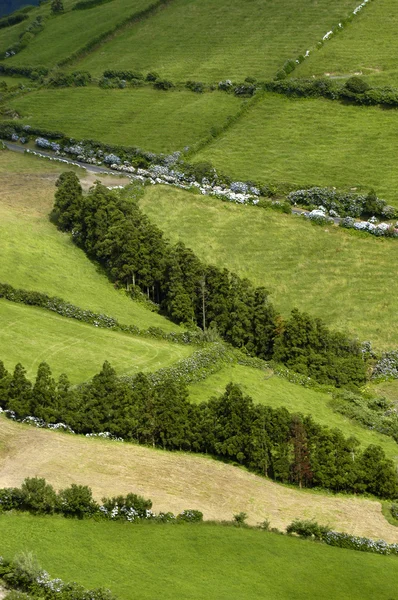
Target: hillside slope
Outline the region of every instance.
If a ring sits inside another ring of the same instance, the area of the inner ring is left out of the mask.
[[[205,519],[230,519],[236,512],[245,511],[249,516],[249,522],[255,524],[269,518],[273,527],[283,528],[295,518],[312,518],[341,531],[398,542],[398,530],[383,518],[380,502],[359,498],[318,494],[282,486],[238,468],[207,458],[188,454],[167,452],[134,445],[98,440],[41,430],[11,422],[0,416],[0,487],[19,485],[24,478],[30,476],[44,477],[57,488],[76,483],[92,487],[95,498],[100,499],[105,495],[125,494],[131,491],[152,498],[155,511],[170,510],[177,513],[189,506],[203,511]]]

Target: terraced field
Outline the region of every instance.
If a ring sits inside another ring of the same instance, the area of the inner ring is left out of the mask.
[[[355,0],[335,0],[332,4],[326,0],[286,0],[282,3],[264,2],[260,0],[252,0],[248,3],[233,0],[229,2],[209,0],[194,3],[190,0],[173,0],[169,5],[152,17],[127,29],[102,47],[79,62],[77,66],[98,75],[102,73],[105,64],[111,68],[140,70],[145,72],[154,70],[164,77],[180,80],[191,79],[212,82],[227,78],[241,80],[249,76],[261,79],[272,78],[288,58],[295,58],[314,44],[345,15],[352,11],[356,4]]]
[[[169,152],[180,150],[209,135],[212,127],[225,125],[228,117],[233,117],[242,103],[234,97],[221,92],[202,95],[187,91],[158,91],[147,87],[139,89],[118,89],[104,90],[97,87],[88,88],[45,89],[16,98],[9,105],[21,115],[23,123],[42,127],[53,131],[61,129],[66,135],[81,138],[96,139],[106,143],[135,146],[155,152]],[[63,115],[61,124],[59,114]]]
[[[287,183],[299,188],[313,185],[364,190],[375,189],[380,197],[385,197],[390,203],[398,205],[397,189],[398,185],[397,171],[394,167],[394,157],[398,149],[398,117],[395,110],[383,110],[378,107],[366,107],[347,105],[323,99],[293,99],[274,94],[265,94],[261,102],[257,103],[246,115],[196,156],[195,160],[209,160],[221,171],[235,178],[246,180],[254,179],[267,183]]]
[[[398,290],[395,275],[398,247],[395,239],[377,238],[365,234],[355,235],[336,227],[319,227],[295,215],[286,215],[249,206],[239,206],[173,189],[158,186],[147,190],[140,204],[148,216],[161,227],[173,241],[181,240],[206,262],[227,268],[267,288],[276,307],[287,315],[292,308],[296,307],[322,319],[335,328],[349,331],[363,340],[370,340],[379,348],[390,348],[398,345],[398,334],[394,325],[398,306]]]

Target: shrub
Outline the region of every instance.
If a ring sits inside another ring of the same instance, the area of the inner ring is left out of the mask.
[[[20,509],[23,503],[24,497],[22,491],[18,488],[4,488],[0,490],[0,511],[8,511],[16,509]]]
[[[98,504],[93,500],[91,489],[87,486],[73,484],[68,488],[62,490],[58,493],[57,506],[58,511],[63,513],[65,516],[76,517],[80,519],[91,515],[98,511]]]
[[[366,81],[357,76],[353,76],[347,80],[343,88],[343,92],[347,91],[356,94],[362,94],[369,90],[370,86]]]
[[[398,504],[396,503],[395,503],[391,505],[390,510],[391,514],[394,519],[398,520]]]
[[[186,82],[185,86],[190,90],[197,93],[202,93],[205,91],[205,87],[203,83],[189,80],[189,81]]]
[[[149,72],[146,77],[146,81],[149,82],[155,82],[159,77],[158,73],[154,72]]]
[[[31,512],[36,514],[47,513],[53,513],[55,509],[57,499],[56,494],[52,486],[46,483],[44,478],[26,478],[21,487],[22,497],[23,495],[22,507]]]
[[[111,2],[113,0],[85,0],[77,2],[74,6],[72,10],[83,10],[90,9],[96,6]]]
[[[163,80],[157,79],[154,83],[154,88],[160,90],[167,90],[171,89],[175,87],[173,83],[171,81],[167,80]]]
[[[248,517],[247,513],[243,512],[236,513],[238,514],[233,515],[233,519],[236,524],[240,526],[247,524],[245,523]]]
[[[322,526],[315,521],[295,520],[285,529],[288,534],[295,534],[303,538],[311,538],[319,540],[322,540],[324,537],[330,530],[328,527]]]
[[[177,516],[177,520],[183,522],[191,522],[189,523],[198,522],[202,522],[203,520],[203,514],[201,511],[193,509],[185,509]]]

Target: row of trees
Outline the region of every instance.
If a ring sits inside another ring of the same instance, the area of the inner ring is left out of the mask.
[[[47,364],[43,362],[39,367],[35,383],[31,385],[21,364],[17,365],[11,376],[0,362],[0,407],[16,412],[19,419],[31,414],[48,422],[62,421],[72,427],[75,432],[84,434],[108,431],[127,440],[171,450],[186,450],[209,454],[244,465],[251,470],[279,481],[305,487],[318,486],[332,490],[360,493],[366,492],[391,499],[398,495],[398,479],[393,463],[386,458],[381,447],[370,445],[363,451],[355,437],[345,438],[341,431],[317,424],[311,417],[292,414],[284,408],[273,408],[262,405],[255,405],[250,397],[243,394],[240,387],[229,383],[223,395],[198,405],[190,403],[185,385],[168,379],[153,385],[144,374],[138,374],[132,383],[119,378],[107,361],[92,381],[72,389],[65,374],[55,381]]]
[[[142,192],[142,186],[131,186],[118,194],[98,183],[84,196],[79,181],[74,172],[64,172],[58,180],[52,219],[62,231],[71,232],[75,242],[104,267],[112,280],[130,290],[138,288],[159,305],[163,314],[175,322],[200,327],[204,330],[214,328],[229,343],[263,359],[274,359],[303,374],[315,378],[320,382],[339,386],[351,384],[361,385],[366,379],[366,366],[358,343],[339,333],[330,332],[320,320],[294,310],[289,319],[284,320],[269,301],[265,287],[254,287],[248,279],[243,279],[225,269],[207,265],[200,261],[193,252],[181,243],[173,245],[166,241],[160,229],[150,222],[137,203]]]

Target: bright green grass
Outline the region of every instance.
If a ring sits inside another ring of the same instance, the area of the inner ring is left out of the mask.
[[[17,86],[21,84],[28,86],[30,84],[30,80],[24,77],[10,76],[4,76],[0,75],[0,83],[4,82],[7,84],[8,88],[11,88]]]
[[[121,290],[117,290],[80,249],[73,244],[69,235],[61,233],[47,219],[53,203],[55,176],[61,172],[62,167],[33,157],[6,151],[0,153],[0,281],[20,288],[47,293],[52,296],[57,296],[80,307],[114,316],[122,323],[135,324],[144,329],[154,325],[168,331],[179,331],[178,327],[156,313],[151,312],[142,305],[129,299]],[[83,171],[77,170],[80,176],[84,175]]]
[[[353,435],[365,446],[372,444],[381,445],[389,458],[398,461],[398,445],[390,438],[381,434],[363,428],[335,412],[329,407],[330,396],[289,382],[283,379],[255,369],[238,365],[232,365],[224,368],[220,371],[210,376],[202,382],[190,385],[189,390],[191,400],[195,402],[207,401],[211,396],[219,396],[224,392],[227,384],[231,382],[239,384],[244,393],[252,397],[255,403],[265,404],[274,408],[284,406],[291,412],[300,412],[305,415],[311,414],[316,422],[334,428],[339,428],[347,437]]]
[[[173,600],[177,599],[192,600],[261,600],[323,600],[327,598],[342,600],[393,600],[396,596],[396,581],[398,577],[398,561],[396,557],[382,556],[350,551],[255,530],[248,530],[217,525],[181,526],[158,526],[71,520],[60,517],[39,517],[5,514],[0,519],[0,554],[10,558],[22,550],[32,550],[42,565],[54,577],[77,581],[87,587],[107,586],[122,600]]]
[[[369,3],[345,30],[340,34],[328,41],[320,50],[316,51],[303,63],[296,70],[294,76],[303,77],[328,73],[335,74],[351,75],[358,73],[369,76],[375,85],[383,85],[389,83],[398,84],[398,71],[396,57],[398,50],[398,39],[396,34],[398,25],[398,12],[396,2],[392,0],[376,0]]]
[[[347,188],[356,187],[366,190],[374,187],[379,195],[398,205],[398,172],[395,166],[395,156],[398,150],[398,113],[394,110],[383,110],[378,107],[362,107],[354,105],[346,105],[324,99],[291,99],[277,94],[266,94],[263,99],[237,123],[196,156],[196,160],[211,160],[217,168],[236,178],[259,180],[265,182],[287,182],[295,186],[315,185]]]
[[[119,375],[131,375],[141,371],[155,371],[191,354],[194,348],[148,338],[134,337],[123,333],[99,329],[93,326],[62,317],[45,310],[0,300],[0,356],[8,370],[13,369],[16,363],[21,362],[27,370],[29,378],[33,378],[40,362],[45,361],[51,366],[54,375],[67,374],[73,384],[83,381],[99,372],[105,360],[109,361]]]
[[[58,62],[67,58],[72,54],[85,46],[89,41],[110,30],[129,16],[144,9],[151,4],[151,0],[113,0],[112,2],[87,10],[68,11],[64,14],[48,18],[44,30],[35,37],[24,50],[7,60],[7,64],[14,65],[36,65],[55,66]],[[0,48],[4,45],[0,39]],[[104,69],[108,67],[105,63]],[[37,13],[32,11],[32,15]]]
[[[231,270],[268,289],[273,303],[286,316],[294,306],[322,319],[337,329],[346,329],[363,340],[370,340],[379,348],[398,346],[398,331],[395,325],[398,308],[398,283],[396,275],[396,265],[398,261],[398,242],[393,239],[376,238],[365,234],[357,236],[332,225],[326,228],[314,225],[299,216],[282,214],[255,207],[235,205],[173,189],[156,186],[147,190],[140,204],[150,218],[162,228],[172,241],[180,240],[195,251],[202,260]]]
[[[103,142],[137,146],[156,152],[167,152],[181,149],[210,134],[211,127],[224,124],[228,116],[233,116],[237,111],[241,103],[234,97],[221,92],[202,95],[187,91],[157,91],[149,87],[139,89],[105,90],[95,87],[42,90],[11,100],[9,104],[21,114],[23,122],[53,130],[60,130],[67,135],[82,138],[97,139]]]
[[[372,384],[369,385],[371,391],[381,396],[385,396],[388,399],[393,402],[398,406],[398,380],[393,380]]]
[[[281,2],[258,0],[218,0],[201,0],[197,3],[190,0],[173,0],[169,6],[152,17],[126,30],[77,65],[99,75],[105,66],[126,69],[138,69],[146,72],[154,69],[162,75],[179,80],[190,79],[212,81],[228,78],[242,80],[249,75],[262,79],[272,77],[287,59],[296,57],[319,39],[332,26],[355,6],[355,0],[285,0]]]

